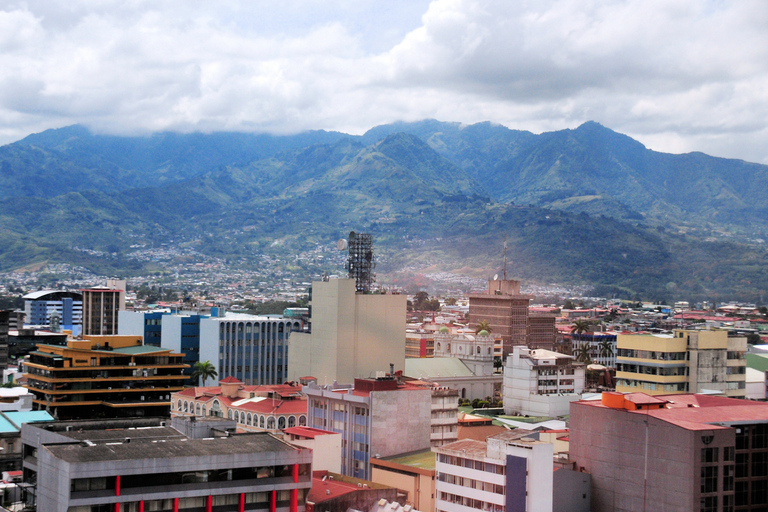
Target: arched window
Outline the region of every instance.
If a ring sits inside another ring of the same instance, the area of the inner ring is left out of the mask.
[[[479,345],[477,348],[477,353],[478,355],[481,354],[481,349]]]
[[[252,415],[253,414],[249,413],[247,415],[247,425],[252,425]]]
[[[240,414],[240,422],[241,424],[245,424],[246,422],[245,414],[246,413],[242,412]]]
[[[214,400],[212,404],[211,411],[211,415],[214,416],[221,417],[223,414],[221,410],[219,401],[218,400]]]
[[[181,411],[182,409],[182,401],[180,400],[178,400],[177,407],[177,411]]]
[[[204,404],[202,407],[202,415],[203,417],[206,416],[206,407]]]
[[[451,349],[451,345],[449,342],[447,345],[447,351],[451,352],[450,351]]]
[[[462,388],[461,395],[462,399],[465,399],[466,397],[466,388]]]
[[[269,430],[274,430],[275,428],[275,418],[272,416],[271,416],[267,419],[267,423],[266,428]]]
[[[198,415],[200,415],[201,411],[201,406],[198,402],[195,407],[195,413]]]
[[[259,418],[259,427],[263,429],[264,427],[265,429],[265,418],[262,414]]]
[[[286,420],[284,416],[280,416],[278,420],[278,429],[280,429],[281,430],[286,428]]]
[[[295,416],[290,416],[288,419],[288,427],[295,427],[296,425],[296,420]]]
[[[437,345],[436,349],[437,348],[439,351],[441,347],[441,346],[440,342],[438,342]]]
[[[184,404],[184,411],[185,413],[188,412],[188,402],[185,401]]]
[[[491,355],[492,353],[492,347],[489,347],[488,350],[488,354]]]
[[[228,410],[228,414],[227,415],[228,419],[233,419],[232,411],[230,410]]]
[[[299,425],[302,426],[306,426],[306,416],[302,415],[299,418]]]

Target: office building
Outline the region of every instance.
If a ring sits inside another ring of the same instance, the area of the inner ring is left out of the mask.
[[[557,336],[556,321],[556,315],[547,313],[534,312],[529,312],[528,321],[527,347],[533,349],[540,349],[553,350]]]
[[[169,416],[171,394],[182,389],[182,384],[186,378],[181,355],[162,348],[144,346],[140,337],[130,336],[87,336],[80,340],[69,340],[65,346],[59,346],[38,344],[36,350],[25,365],[27,381],[26,387],[35,395],[34,409],[48,411],[58,419],[101,417],[151,416]]]
[[[403,385],[390,376],[382,376],[376,379],[355,379],[354,386],[319,386],[315,384],[306,385],[303,389],[308,398],[308,427],[342,433],[341,471],[344,475],[371,480],[370,457],[378,458],[430,448],[432,390],[428,387]]]
[[[489,280],[487,294],[469,294],[469,325],[475,328],[480,321],[488,321],[492,333],[502,336],[503,348],[504,357],[511,352],[514,345],[527,345],[528,327],[528,308],[532,296],[520,294],[520,282],[515,280]]]
[[[28,502],[36,502],[37,510],[49,512],[120,511],[227,511],[270,510],[274,512],[304,512],[306,496],[311,486],[312,453],[306,449],[294,446],[268,433],[234,434],[226,420],[211,418],[191,424],[178,418],[169,427],[159,418],[139,420],[114,420],[82,422],[59,422],[25,425],[23,432],[25,482],[35,482],[28,489]]]
[[[125,298],[126,284],[125,280],[108,279],[106,285],[82,290],[83,304],[83,335],[118,335],[118,311],[125,310]]]
[[[603,365],[607,368],[616,368],[617,344],[617,334],[611,333],[587,332],[589,333],[571,334],[571,353],[576,354],[585,345],[592,363]]]
[[[592,511],[597,512],[624,512],[650,510],[701,511],[768,511],[768,403],[697,394],[650,395],[643,393],[603,393],[601,401],[578,401],[571,404],[570,427],[570,459],[592,478]]]
[[[69,330],[76,336],[80,334],[82,327],[82,293],[73,291],[51,290],[43,290],[30,293],[23,296],[25,307],[25,325],[50,328],[52,316],[58,316],[60,329]]]
[[[585,365],[575,362],[574,357],[543,349],[532,350],[525,347],[516,346],[506,361],[504,369],[504,385],[503,398],[505,414],[512,415],[528,415],[550,417],[555,417],[569,414],[569,402],[580,399],[585,383]]]
[[[405,358],[425,358],[434,357],[434,333],[421,330],[409,329],[406,333],[406,347]]]
[[[327,281],[314,282],[311,289],[310,304],[311,332],[294,333],[291,337],[291,353],[288,368],[288,380],[298,381],[302,376],[314,376],[323,384],[330,384],[334,382],[353,382],[355,378],[371,378],[383,365],[392,364],[403,369],[405,358],[406,295],[359,293],[355,292],[355,279],[332,279]]]
[[[642,392],[650,395],[680,393],[718,392],[729,397],[744,398],[746,385],[746,366],[745,355],[747,344],[745,336],[730,336],[727,330],[675,330],[672,335],[645,334],[617,335],[617,379],[616,390],[620,392]]]

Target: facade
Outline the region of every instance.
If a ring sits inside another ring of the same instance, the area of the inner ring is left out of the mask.
[[[74,335],[79,335],[82,328],[82,293],[78,292],[55,290],[44,290],[30,293],[24,296],[26,325],[51,327],[51,316],[57,314],[59,318],[59,325],[61,329],[72,330]]]
[[[504,370],[504,385],[503,398],[505,414],[512,414],[554,417],[568,414],[570,402],[579,399],[585,385],[585,371],[583,365],[575,362],[574,357],[542,349],[532,350],[524,347],[516,346],[512,354],[507,358]]]
[[[431,428],[430,439],[432,447],[437,447],[458,440],[458,390],[447,387],[435,386],[432,387],[431,408]]]
[[[608,368],[616,368],[617,344],[617,335],[612,333],[602,333],[588,332],[590,333],[571,334],[571,344],[572,352],[575,356],[580,347],[586,345],[592,363],[600,364]]]
[[[313,453],[313,469],[316,471],[326,471],[334,473],[340,473],[341,469],[341,434],[334,432],[302,426],[284,428],[285,439],[295,446],[302,446],[311,449]]]
[[[215,418],[193,425],[174,422],[173,428],[154,420],[117,423],[113,420],[89,422],[55,422],[27,427],[23,430],[25,482],[36,482],[28,494],[28,501],[36,501],[37,510],[49,512],[137,511],[268,510],[275,512],[304,512],[305,499],[311,485],[312,452],[292,445],[268,433],[244,434],[227,433],[227,423]]]
[[[371,472],[370,457],[379,458],[429,448],[431,443],[431,417],[432,389],[424,387],[403,385],[391,377],[382,377],[378,379],[356,379],[353,387],[321,387],[313,383],[303,388],[308,397],[308,426],[342,433],[341,473],[345,475],[370,480]]]
[[[222,417],[235,421],[239,430],[252,432],[267,431],[275,433],[287,428],[307,425],[307,400],[300,386],[286,385],[274,385],[256,386],[246,385],[230,376],[221,381],[219,386],[205,387],[188,387],[171,395],[171,416],[176,417],[190,417],[205,418],[211,416]]]
[[[592,511],[597,512],[621,512],[651,510],[700,511],[763,511],[768,509],[768,404],[716,396],[685,394],[662,395],[603,393],[601,401],[579,401],[571,404],[570,427],[570,460],[592,476]]]
[[[353,382],[355,378],[372,378],[383,365],[392,364],[403,369],[405,359],[406,303],[408,298],[404,295],[355,293],[355,280],[349,279],[332,279],[328,281],[313,282],[310,303],[311,332],[294,333],[291,337],[291,354],[288,366],[288,380],[297,381],[303,376],[315,376],[321,384],[330,384],[334,382]]]
[[[24,424],[43,421],[52,421],[53,419],[49,414],[44,411],[28,411],[4,411],[0,412],[0,471],[18,471],[22,469],[22,454],[21,431]]]
[[[389,457],[371,459],[372,473],[372,481],[396,488],[406,493],[405,501],[407,505],[411,505],[413,509],[425,511],[434,511],[436,474],[435,467],[436,458],[435,453],[430,449],[401,454]]]
[[[83,335],[118,335],[118,311],[125,310],[125,296],[126,284],[125,280],[108,279],[106,286],[97,287],[81,290],[83,299],[82,309],[83,313]]]
[[[617,339],[617,381],[616,390],[620,392],[641,392],[649,394],[692,393],[715,391],[734,398],[744,398],[746,391],[746,367],[745,354],[747,346],[746,338],[730,336],[726,330],[675,330],[673,335],[619,335]]]
[[[35,395],[33,406],[36,410],[46,410],[59,419],[90,417],[101,415],[108,417],[169,415],[171,393],[182,390],[182,383],[186,378],[181,354],[176,354],[166,349],[144,346],[140,337],[130,336],[90,336],[80,340],[69,340],[66,346],[59,346],[39,344],[25,365],[27,381],[26,387]]]
[[[410,330],[406,333],[405,358],[423,358],[434,357],[434,333],[429,332],[415,331]]]
[[[493,512],[553,512],[553,446],[528,437],[519,437],[513,431],[493,435],[484,442],[473,440],[461,440],[436,449],[437,455],[436,471],[437,475],[435,505],[435,512],[464,512],[472,509]]]
[[[554,348],[557,336],[556,321],[556,315],[544,313],[534,313],[530,312],[528,318],[528,331],[527,344],[528,348],[535,349],[542,348],[548,350],[553,350]]]
[[[493,333],[501,336],[503,344],[503,356],[511,353],[513,346],[520,345],[526,346],[528,339],[528,308],[532,296],[520,294],[520,282],[515,280],[489,280],[487,294],[469,294],[469,322],[472,327],[476,327],[479,322],[484,320],[488,322]],[[554,344],[554,332],[552,342]]]

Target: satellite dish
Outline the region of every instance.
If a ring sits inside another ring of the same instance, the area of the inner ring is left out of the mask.
[[[348,245],[347,240],[343,239],[339,239],[337,242],[337,248],[339,251],[343,251],[347,249]]]
[[[498,274],[495,274],[493,278],[494,281],[498,280]]]

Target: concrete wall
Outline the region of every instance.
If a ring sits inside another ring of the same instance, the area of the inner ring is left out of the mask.
[[[553,473],[553,503],[552,512],[590,512],[591,487],[591,476],[587,473],[574,471],[567,469],[559,469]]]
[[[313,471],[320,471],[325,470],[334,473],[341,474],[341,441],[342,435],[338,433],[319,435],[311,439],[296,439],[290,440],[286,438],[291,444],[312,449],[313,457]]]
[[[219,322],[213,319],[201,319],[200,324],[200,351],[199,353],[200,361],[210,361],[215,367],[218,373],[220,373],[219,346]],[[206,386],[217,386],[221,377],[219,376],[212,380],[210,379],[206,381]]]
[[[174,315],[163,315],[161,319],[161,345],[163,348],[170,349],[175,353],[182,353],[181,343],[182,337],[181,331],[182,321],[182,316]]]
[[[378,391],[371,393],[371,432],[370,457],[380,458],[430,448],[431,418],[431,389],[415,389],[413,390]]]
[[[123,310],[118,311],[118,335],[134,335],[143,337],[145,332],[144,317],[144,312],[125,311]]]

